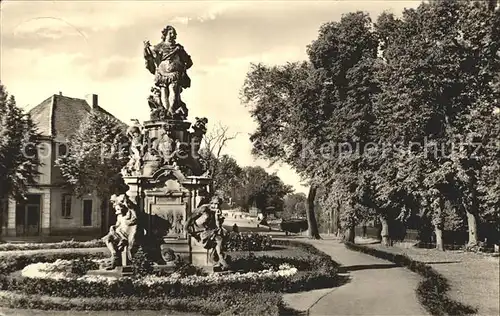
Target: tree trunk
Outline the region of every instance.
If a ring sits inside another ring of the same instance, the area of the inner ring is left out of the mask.
[[[332,220],[332,230],[334,235],[337,236],[338,236],[339,232],[338,225],[337,217],[339,212],[338,207],[334,207],[333,211]]]
[[[477,219],[476,215],[478,210],[478,201],[477,197],[476,192],[477,183],[475,175],[472,173],[469,177],[469,182],[468,184],[471,195],[471,205],[466,206],[466,211],[468,226],[468,234],[469,232],[467,248],[472,249],[478,245],[477,223]]]
[[[444,201],[442,198],[438,198],[437,202],[438,203],[434,205],[435,207],[435,212],[433,220],[434,229],[436,241],[436,249],[444,252],[443,233],[444,219],[443,217],[444,213],[443,213],[445,205]]]
[[[340,224],[340,213],[341,211],[339,202],[337,202],[337,204],[334,210],[334,222],[333,227],[334,233],[336,237],[340,238],[342,234],[342,230]]]
[[[317,188],[315,185],[311,185],[310,188],[307,199],[306,210],[307,219],[308,225],[308,237],[312,239],[321,239],[319,233],[314,211],[314,201],[316,196]]]
[[[465,213],[467,214],[468,230],[469,235],[468,238],[468,243],[466,247],[471,248],[478,245],[479,239],[478,241],[477,228],[477,220],[475,214],[472,213],[468,211]]]
[[[441,229],[440,225],[435,225],[436,244],[436,249],[442,251],[444,251],[443,239],[442,232],[442,227]]]
[[[392,245],[389,230],[389,223],[387,219],[381,216],[380,219],[382,227],[381,234],[381,241],[382,245],[386,246],[390,246]]]
[[[354,243],[355,241],[355,228],[353,224],[352,226],[348,227],[347,228],[344,233],[343,239],[347,242]]]

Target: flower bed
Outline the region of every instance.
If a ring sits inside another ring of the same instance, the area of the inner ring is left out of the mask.
[[[150,275],[143,278],[139,278],[133,279],[134,285],[139,285],[154,286],[178,283],[183,286],[204,285],[208,283],[214,283],[219,284],[227,282],[243,282],[284,277],[289,277],[297,273],[297,268],[287,264],[282,264],[276,269],[271,268],[255,272],[223,274],[197,275],[184,276],[177,272],[175,272],[167,276]],[[59,259],[51,263],[42,262],[30,264],[24,268],[21,272],[22,277],[33,279],[67,280],[65,281],[78,280],[94,283],[104,283],[109,285],[118,281],[117,277],[109,277],[90,275],[81,275],[75,272],[75,267],[79,265],[79,260],[63,260]],[[101,260],[95,258],[92,262],[98,266]]]
[[[71,271],[72,267],[68,261],[62,260],[57,261],[53,264],[41,263],[26,266],[21,273],[26,277],[19,278],[5,277],[2,288],[30,295],[53,295],[63,297],[104,297],[108,298],[126,296],[138,296],[145,297],[158,295],[159,293],[166,294],[170,297],[181,297],[191,295],[207,296],[217,292],[220,288],[231,289],[245,288],[247,292],[255,293],[263,291],[296,291],[303,288],[317,287],[321,284],[333,283],[334,277],[311,271],[313,278],[309,275],[309,271],[303,271],[299,274],[297,268],[285,264],[287,258],[264,264],[269,268],[262,270],[243,273],[238,272],[224,275],[214,274],[206,276],[195,275],[184,277],[177,273],[166,276],[159,276],[153,275],[142,278],[119,278],[87,275],[77,276]],[[266,258],[261,257],[258,262],[265,262]],[[246,260],[247,266],[254,260]],[[245,260],[241,258],[240,263]],[[277,262],[281,264],[276,267]]]
[[[285,309],[281,297],[281,292],[295,292],[317,288],[337,286],[336,265],[329,257],[319,251],[313,252],[307,258],[285,257],[257,257],[250,255],[236,257],[233,261],[234,266],[246,272],[232,274],[204,276],[197,275],[185,276],[181,273],[164,276],[149,276],[142,278],[102,279],[82,275],[89,269],[94,268],[99,263],[95,260],[107,257],[107,253],[89,254],[77,253],[37,254],[33,256],[14,255],[4,256],[0,266],[0,305],[17,308],[98,310],[115,309],[164,309],[211,314],[223,313],[254,314],[258,305],[260,315],[277,315]],[[24,277],[20,275],[14,271],[23,271]]]

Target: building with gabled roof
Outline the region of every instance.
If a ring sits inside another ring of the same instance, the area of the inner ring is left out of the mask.
[[[55,162],[58,157],[67,153],[67,143],[76,132],[83,121],[94,111],[98,111],[112,117],[115,117],[98,105],[98,95],[92,94],[85,99],[73,98],[59,93],[51,96],[29,111],[30,116],[36,124],[41,135],[37,153],[41,163],[37,185],[30,187],[25,201],[16,201],[11,199],[0,205],[2,216],[0,231],[2,237],[12,237],[37,240],[52,239],[47,236],[98,237],[105,233],[109,226],[109,209],[102,210],[100,201],[96,194],[90,194],[80,198],[64,187],[64,180]]]

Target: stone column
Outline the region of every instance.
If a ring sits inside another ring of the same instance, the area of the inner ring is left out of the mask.
[[[42,236],[46,236],[50,235],[51,225],[51,199],[50,190],[44,190],[42,194],[41,195],[41,203],[40,207],[41,217],[41,224],[40,226],[41,228],[40,232]]]

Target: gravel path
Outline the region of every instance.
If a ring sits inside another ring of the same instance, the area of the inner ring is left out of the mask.
[[[333,260],[341,264],[342,271],[348,273],[350,280],[347,284],[328,290],[319,290],[300,293],[284,296],[285,301],[294,309],[308,312],[308,315],[409,315],[429,315],[419,303],[415,291],[420,280],[419,276],[404,268],[398,267],[390,262],[346,249],[344,245],[337,240],[311,240],[303,239],[302,241],[309,242],[317,248],[331,256]]]

